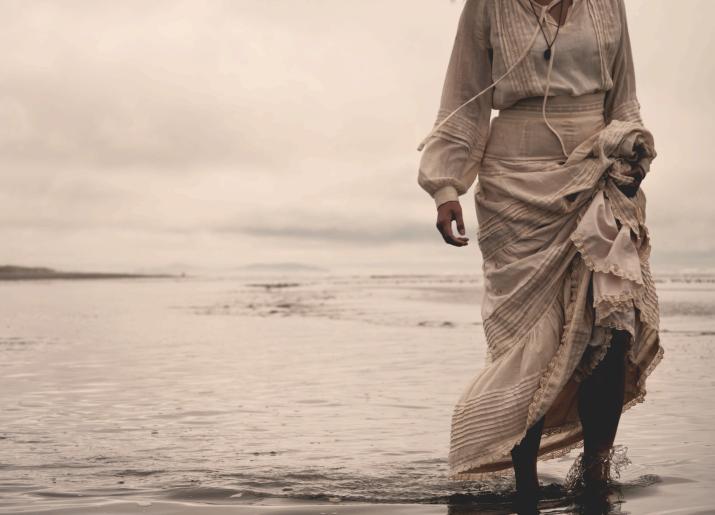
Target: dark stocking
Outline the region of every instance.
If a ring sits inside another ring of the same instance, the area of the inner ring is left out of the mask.
[[[589,376],[582,381],[578,394],[578,410],[583,429],[584,441],[584,481],[593,482],[606,483],[609,463],[603,461],[608,457],[614,442],[624,402],[625,370],[625,354],[630,336],[626,331],[614,331],[611,345],[606,355]]]
[[[538,500],[539,486],[537,472],[537,455],[540,444],[542,432],[544,424],[544,417],[542,417],[528,430],[521,442],[512,449],[511,453],[515,474],[517,494],[517,500],[519,508],[519,513],[537,513],[536,508]]]

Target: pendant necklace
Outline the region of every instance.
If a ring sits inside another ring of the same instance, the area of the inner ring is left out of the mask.
[[[558,36],[561,25],[561,20],[563,12],[563,0],[559,4],[560,9],[559,14],[559,20],[557,26],[556,34],[551,42],[549,42],[546,34],[539,18],[539,15],[537,14],[533,4],[533,0],[528,0],[531,6],[533,12],[536,18],[547,46],[547,47],[543,54],[545,60],[550,60],[552,53],[552,48]]]

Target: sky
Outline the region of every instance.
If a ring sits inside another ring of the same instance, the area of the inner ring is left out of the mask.
[[[65,269],[146,271],[151,270],[235,269],[254,264],[299,263],[337,271],[477,273],[481,267],[472,194],[461,197],[471,244],[463,249],[445,245],[435,230],[435,203],[417,186],[418,143],[433,124],[462,0],[206,0],[46,1],[0,0],[0,70],[0,239],[0,264],[47,266]],[[715,5],[711,0],[626,0],[643,121],[654,134],[658,155],[645,182],[655,270],[715,268],[713,180],[715,45],[712,27]]]

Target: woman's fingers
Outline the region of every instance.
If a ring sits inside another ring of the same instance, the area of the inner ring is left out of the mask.
[[[452,231],[451,222],[450,222],[440,226],[440,232],[445,242],[451,245],[460,247],[468,244],[468,239],[463,237],[455,236]]]
[[[452,222],[457,221],[457,228],[460,234],[465,234],[465,230],[460,203],[456,201],[451,201],[439,206],[438,211],[438,216],[436,226],[446,243],[451,245],[460,247],[468,244],[468,238],[461,236],[455,236],[452,229]]]
[[[464,236],[465,234],[465,227],[463,219],[462,211],[461,210],[461,205],[460,208],[455,214],[455,218],[457,229],[460,235]]]

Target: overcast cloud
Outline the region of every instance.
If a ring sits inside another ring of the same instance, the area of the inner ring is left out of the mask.
[[[74,1],[0,1],[4,16],[0,20],[0,166],[4,186],[0,192],[0,262],[73,268],[138,270],[183,265],[231,267],[264,262],[302,262],[337,269],[368,267],[388,270],[479,271],[472,195],[463,197],[473,244],[463,250],[444,246],[434,229],[433,201],[416,185],[417,143],[431,127],[462,3],[445,0],[398,0]],[[646,124],[654,133],[659,155],[645,184],[656,268],[713,267],[712,140],[715,108],[711,92],[715,71],[712,25],[715,3],[707,0],[627,0],[639,95]]]

